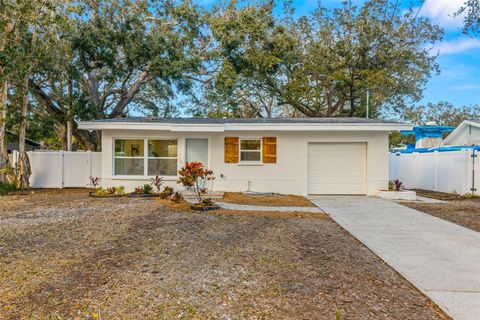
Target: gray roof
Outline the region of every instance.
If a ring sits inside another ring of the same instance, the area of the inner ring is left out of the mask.
[[[349,117],[337,118],[168,118],[146,117],[128,117],[124,118],[119,118],[95,120],[90,122],[109,123],[162,123],[185,124],[215,124],[238,123],[265,123],[263,124],[274,123],[286,124],[295,123],[303,123],[307,124],[316,123],[356,123],[360,124],[365,123],[392,124],[399,124],[399,122],[384,120]]]
[[[470,119],[472,120],[467,120],[469,121],[480,124],[480,119]]]

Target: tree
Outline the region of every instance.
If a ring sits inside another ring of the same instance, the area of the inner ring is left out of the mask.
[[[442,31],[424,18],[417,17],[413,9],[403,12],[393,3],[387,0],[371,0],[358,7],[345,0],[342,7],[332,10],[320,6],[311,17],[303,17],[293,24],[293,28],[299,40],[297,44],[298,53],[293,55],[293,59],[286,63],[285,74],[277,89],[280,94],[280,103],[290,104],[307,116],[366,116],[365,108],[367,91],[371,92],[370,108],[372,117],[377,116],[380,108],[388,106],[402,107],[409,101],[419,101],[424,87],[431,73],[437,70],[438,66],[430,50],[435,43],[441,39]]]
[[[37,99],[59,123],[64,125],[70,120],[85,120],[121,117],[126,116],[130,108],[140,110],[150,109],[160,101],[167,101],[175,97],[175,93],[187,92],[191,88],[196,76],[204,72],[202,61],[208,45],[207,39],[203,34],[203,16],[190,1],[176,2],[168,0],[149,1],[145,0],[133,1],[108,0],[102,1],[79,2],[69,7],[69,18],[59,39],[59,55],[55,58],[56,63],[49,65],[31,81],[31,90]],[[79,130],[74,122],[73,133],[78,142],[91,150],[100,150],[99,135]],[[69,100],[72,105],[73,115],[68,115]],[[71,81],[71,96],[67,93]],[[148,90],[149,94],[141,94]]]
[[[401,117],[401,120],[411,122],[416,125],[424,125],[428,122],[434,122],[438,125],[451,126],[456,127],[463,121],[469,119],[476,119],[480,118],[480,108],[477,106],[469,106],[457,107],[449,102],[442,101],[438,103],[430,103],[420,106],[413,106],[405,109]]]
[[[10,22],[9,34],[5,34],[5,41],[8,42],[8,48],[5,48],[2,63],[6,72],[12,93],[11,103],[19,110],[19,155],[15,172],[17,176],[16,182],[19,188],[27,188],[29,184],[30,168],[28,157],[25,148],[28,109],[29,105],[29,80],[36,67],[38,62],[45,57],[44,53],[48,53],[50,49],[49,40],[52,22],[55,20],[58,1],[48,0],[39,0],[37,1],[15,1],[3,3],[3,7],[8,13],[8,19]]]
[[[377,117],[380,108],[393,107],[397,109],[420,99],[425,84],[432,72],[438,71],[438,66],[430,50],[442,36],[442,30],[427,19],[417,16],[413,9],[404,12],[395,4],[387,0],[371,0],[358,7],[345,0],[342,7],[331,10],[321,6],[311,15],[296,19],[287,5],[283,18],[274,18],[271,0],[260,6],[249,6],[236,9],[233,3],[223,15],[219,15],[212,23],[213,34],[219,45],[221,66],[212,84],[207,85],[206,104],[227,112],[247,116],[267,116],[289,114],[294,110],[304,116],[312,117],[333,116],[366,116],[365,108],[367,91],[371,91],[370,116]]]
[[[7,106],[9,83],[9,77],[12,72],[12,57],[13,53],[10,46],[15,43],[15,39],[12,35],[16,23],[15,6],[15,2],[11,1],[1,0],[0,5],[2,9],[0,12],[0,91],[0,182],[6,182],[8,168],[10,167],[6,143],[6,132]]]
[[[480,34],[480,0],[465,0],[462,7],[457,11],[456,16],[464,15],[464,27],[463,29],[464,33],[476,36]]]

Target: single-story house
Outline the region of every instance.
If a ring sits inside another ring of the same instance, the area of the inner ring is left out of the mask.
[[[466,120],[462,122],[459,126],[446,137],[443,143],[448,146],[467,146],[480,145],[480,118],[475,120]]]
[[[271,118],[243,119],[221,118],[217,119],[183,118],[119,118],[84,122],[79,123],[79,129],[102,131],[102,185],[107,186],[125,186],[128,191],[147,182],[155,175],[163,176],[169,185],[178,188],[177,172],[186,162],[201,161],[217,175],[212,190],[225,191],[250,191],[305,195],[310,194],[343,194],[374,195],[376,190],[388,188],[388,132],[396,130],[409,130],[413,127],[407,124],[373,119],[351,118]]]
[[[14,151],[18,151],[19,149],[19,140],[18,142],[19,136],[15,133],[7,130],[6,133],[7,152],[10,154]],[[25,150],[28,151],[32,151],[41,147],[41,144],[37,142],[27,138],[25,140]]]

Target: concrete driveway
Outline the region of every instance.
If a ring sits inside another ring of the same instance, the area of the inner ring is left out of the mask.
[[[374,252],[429,297],[447,313],[455,319],[480,319],[480,233],[471,230],[387,200],[373,197],[349,196],[320,196],[311,199],[315,204],[327,213],[340,225]]]

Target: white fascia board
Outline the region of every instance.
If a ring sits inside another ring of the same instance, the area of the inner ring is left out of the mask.
[[[172,132],[223,132],[225,131],[224,126],[223,124],[172,124]]]
[[[77,125],[79,129],[88,130],[145,130],[159,130],[172,131],[172,126],[168,123],[142,123],[120,122],[81,122]]]
[[[332,123],[310,124],[301,123],[281,124],[228,124],[225,125],[225,131],[386,131],[409,130],[413,129],[413,125],[407,124],[396,124],[374,123]]]
[[[213,132],[236,131],[384,131],[411,130],[414,126],[409,124],[395,123],[390,124],[386,123],[322,123],[318,124],[300,123],[290,123],[286,124],[278,123],[261,124],[253,123],[237,123],[215,124],[190,124],[150,123],[140,122],[136,123],[128,122],[80,122],[77,128],[85,130],[158,130],[176,132]]]

